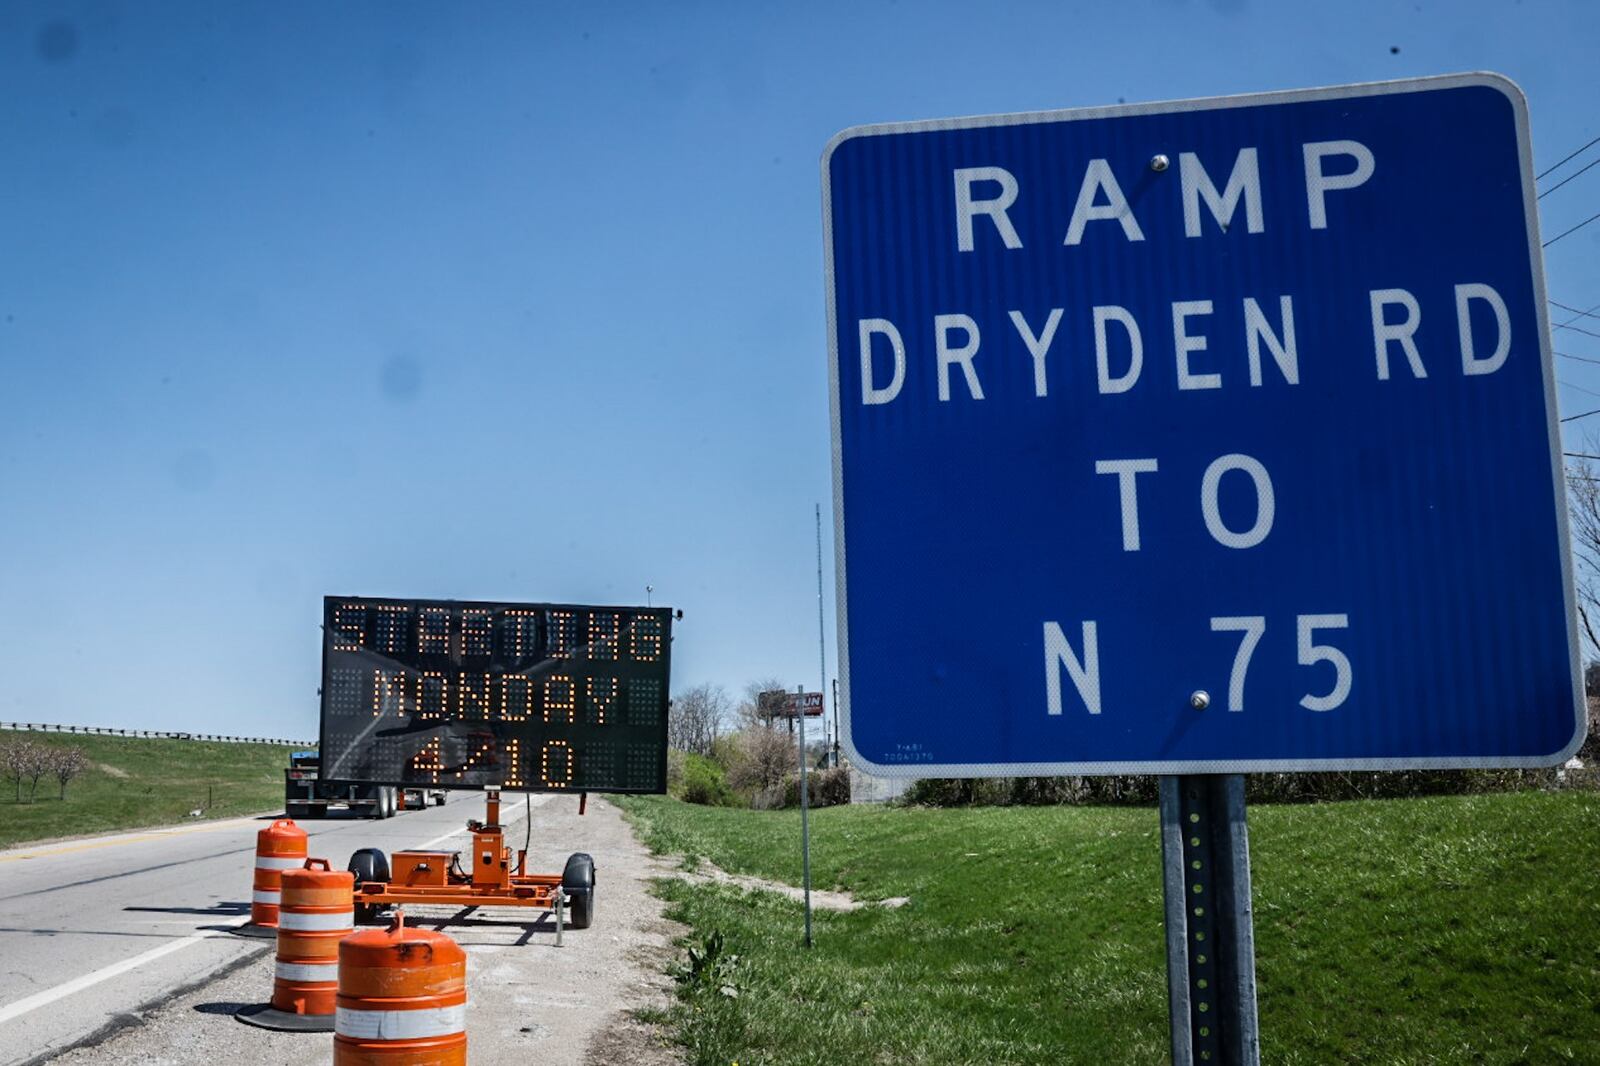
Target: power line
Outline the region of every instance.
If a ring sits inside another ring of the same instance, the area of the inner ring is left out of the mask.
[[[1600,409],[1597,409],[1575,415],[1562,418],[1558,421],[1564,423],[1592,416],[1600,413]]]
[[[1566,320],[1569,322],[1574,321],[1580,317],[1590,317],[1600,319],[1600,315],[1593,314],[1595,310],[1600,309],[1600,304],[1595,305],[1589,309],[1581,311],[1578,309],[1553,300],[1547,301],[1554,306],[1566,311],[1574,312],[1574,318]]]
[[[1579,148],[1555,164],[1536,176],[1536,180],[1541,180],[1546,176],[1583,152],[1592,146],[1600,142],[1600,137],[1596,137]]]
[[[1597,158],[1553,186],[1538,194],[1536,199],[1540,199],[1571,181],[1586,171],[1600,164],[1600,158]]]
[[[1582,362],[1600,365],[1600,359],[1591,358],[1582,356],[1573,355],[1565,352],[1555,351],[1554,354],[1569,359]]]
[[[1568,457],[1591,459],[1600,459],[1600,454],[1569,452],[1563,452],[1563,456]]]
[[[1574,232],[1581,229],[1600,218],[1600,213],[1597,213],[1575,226],[1567,230],[1550,240],[1543,243],[1542,247],[1546,248]]]
[[[1558,380],[1557,384],[1600,399],[1600,393],[1568,382]]]
[[[1571,320],[1567,323],[1554,324],[1553,328],[1558,329],[1565,329],[1596,338],[1600,338],[1600,334],[1578,327],[1569,324]]]

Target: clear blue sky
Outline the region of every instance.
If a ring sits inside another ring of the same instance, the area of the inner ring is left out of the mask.
[[[8,4],[0,9],[0,545],[0,719],[299,736],[315,735],[320,598],[324,593],[625,603],[654,599],[686,610],[674,650],[675,688],[773,675],[815,688],[818,669],[813,503],[824,503],[830,675],[833,665],[832,527],[817,158],[837,129],[868,122],[1169,99],[1491,68],[1518,80],[1530,99],[1537,170],[1600,134],[1600,6],[1591,2],[928,4],[801,4]],[[1548,250],[1550,296],[1581,309],[1600,302],[1600,222]],[[1540,201],[1546,239],[1600,210],[1600,166]],[[1558,359],[1565,413],[1600,407],[1600,364]],[[1600,338],[1558,329],[1558,350],[1600,360]]]

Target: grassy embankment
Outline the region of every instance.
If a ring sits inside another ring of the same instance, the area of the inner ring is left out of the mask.
[[[722,954],[686,983],[667,1018],[698,1063],[1090,1063],[1106,1065],[1168,1062],[1164,951],[1156,812],[1151,809],[1086,808],[893,809],[843,806],[812,813],[814,886],[849,890],[864,901],[909,895],[909,906],[815,914],[815,948],[803,951],[800,906],[775,894],[668,880],[659,885],[672,916],[694,927],[688,944],[699,951],[719,932]],[[1600,1063],[1600,795],[1522,793],[1254,808],[1251,815],[1263,1061],[1276,1063]],[[658,851],[708,858],[724,869],[799,884],[798,814],[707,808],[651,796],[620,801],[645,840]]]
[[[40,839],[189,821],[188,811],[205,807],[205,817],[224,817],[282,808],[284,792],[283,773],[291,748],[276,745],[111,737],[35,732],[6,732],[0,739],[21,738],[53,746],[82,748],[90,762],[81,775],[68,782],[65,801],[60,799],[59,782],[50,774],[39,781],[36,803],[27,803],[28,782],[23,783],[24,802],[18,805],[13,782],[0,782],[0,848]]]

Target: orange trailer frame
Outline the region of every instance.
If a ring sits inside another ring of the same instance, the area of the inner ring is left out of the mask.
[[[511,848],[504,843],[504,828],[500,823],[500,792],[491,790],[486,793],[486,821],[467,821],[473,838],[468,869],[460,867],[463,852],[411,850],[395,851],[391,857],[390,881],[360,881],[355,888],[354,901],[357,906],[374,907],[387,904],[450,904],[474,906],[522,906],[555,909],[561,902],[563,875],[526,873],[526,849],[517,849],[514,865]],[[586,793],[580,799],[580,815],[586,807]]]

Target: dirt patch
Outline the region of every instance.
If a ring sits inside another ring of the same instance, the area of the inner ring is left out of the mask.
[[[594,1037],[587,1050],[582,1066],[617,1066],[624,1063],[630,1066],[675,1066],[682,1061],[679,1050],[670,1043],[664,1031],[659,1027],[625,1014],[617,1017]]]
[[[120,779],[126,779],[131,776],[125,771],[109,764],[101,763],[96,763],[96,768],[109,776]]]
[[[753,876],[733,874],[721,869],[708,860],[700,859],[694,871],[679,870],[673,875],[697,883],[710,883],[728,885],[748,890],[774,892],[797,901],[804,900],[804,888]],[[878,901],[858,901],[850,893],[812,888],[811,902],[813,909],[843,912],[853,911],[868,907],[898,908],[911,902],[909,897],[893,897]]]

